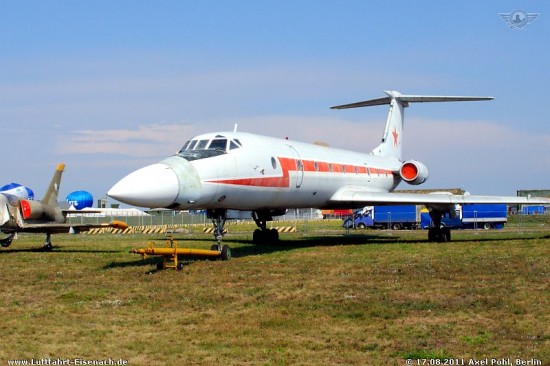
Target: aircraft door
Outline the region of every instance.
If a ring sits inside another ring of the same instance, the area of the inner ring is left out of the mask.
[[[291,151],[296,158],[297,159],[296,166],[297,173],[296,184],[296,188],[300,188],[303,182],[304,178],[304,165],[299,153],[298,150],[291,145],[289,145],[289,147]]]

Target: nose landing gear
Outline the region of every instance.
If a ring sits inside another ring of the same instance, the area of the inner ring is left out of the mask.
[[[222,245],[222,241],[224,233],[224,227],[226,220],[226,210],[212,210],[208,209],[207,212],[207,217],[211,219],[214,226],[214,236],[217,242],[217,244],[212,245],[211,250],[213,251],[217,251],[220,253],[222,260],[229,260],[231,257],[231,248],[227,245]]]

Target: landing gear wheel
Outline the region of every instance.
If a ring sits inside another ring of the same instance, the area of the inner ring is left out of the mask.
[[[228,245],[224,245],[222,248],[221,255],[221,259],[225,261],[231,259],[231,250],[229,246]]]
[[[451,240],[451,232],[449,228],[439,228],[433,227],[428,230],[428,240],[431,242],[450,242]]]
[[[184,266],[184,263],[182,262],[178,262],[177,266],[176,267],[177,270],[179,271],[183,270]]]
[[[272,213],[268,211],[253,211],[252,217],[258,227],[253,234],[253,242],[256,244],[267,242],[266,243],[272,244],[276,243],[279,239],[279,234],[277,230],[273,228],[269,230],[266,226],[268,221],[273,221]]]
[[[428,234],[428,238],[430,242],[434,242],[439,241],[439,240],[441,229],[433,227],[431,229],[430,227]]]
[[[274,229],[266,229],[264,230],[260,229],[256,229],[253,234],[253,242],[256,244],[274,244],[278,242],[279,238],[279,234],[277,230],[273,228]]]
[[[213,251],[217,251],[219,252],[220,251],[219,247],[220,248],[218,244],[215,244],[211,246],[210,250]]]
[[[4,239],[0,240],[0,244],[1,246],[6,248],[10,246],[15,236],[15,234],[12,234],[10,235]]]
[[[253,233],[253,243],[257,244],[261,243],[263,235],[262,230],[258,229],[255,229]]]
[[[52,251],[53,249],[53,247],[51,243],[45,243],[42,248],[43,251]]]
[[[273,228],[269,231],[268,238],[268,242],[271,243],[276,243],[279,239],[279,234],[277,230]]]
[[[442,231],[442,233],[444,237],[444,242],[450,242],[451,240],[451,230],[448,228],[443,228]]]

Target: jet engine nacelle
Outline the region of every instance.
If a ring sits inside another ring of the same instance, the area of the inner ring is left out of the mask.
[[[20,200],[20,208],[23,219],[28,220],[42,220],[47,219],[53,222],[62,223],[66,222],[65,216],[61,210],[57,207],[45,204],[39,201],[29,200],[22,199],[24,200]]]
[[[42,203],[38,201],[28,200],[24,199],[20,201],[20,206],[22,215],[25,220],[34,219],[41,219],[44,214],[44,208]]]
[[[422,163],[414,160],[410,160],[403,163],[400,170],[400,175],[403,180],[408,183],[412,185],[418,185],[424,183],[428,179],[429,173],[428,168]]]

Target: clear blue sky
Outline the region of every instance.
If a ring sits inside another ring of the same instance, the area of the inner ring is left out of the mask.
[[[431,170],[426,188],[462,187],[474,194],[515,195],[515,189],[550,188],[550,124],[547,89],[550,84],[550,5],[543,1],[484,1],[480,2],[406,1],[379,2],[355,1],[18,1],[0,0],[0,134],[2,138],[3,164],[0,185],[16,181],[33,189],[40,199],[57,163],[67,163],[61,190],[62,197],[75,190],[89,190],[97,200],[124,174],[174,153],[190,137],[198,133],[231,130],[236,122],[241,130],[311,142],[321,140],[337,147],[369,152],[382,135],[387,110],[385,106],[343,111],[330,110],[328,106],[384,96],[383,89],[413,94],[490,95],[496,98],[491,102],[412,105],[406,112],[405,156],[423,161]],[[509,13],[517,9],[541,15],[522,30],[510,29],[497,13]]]

